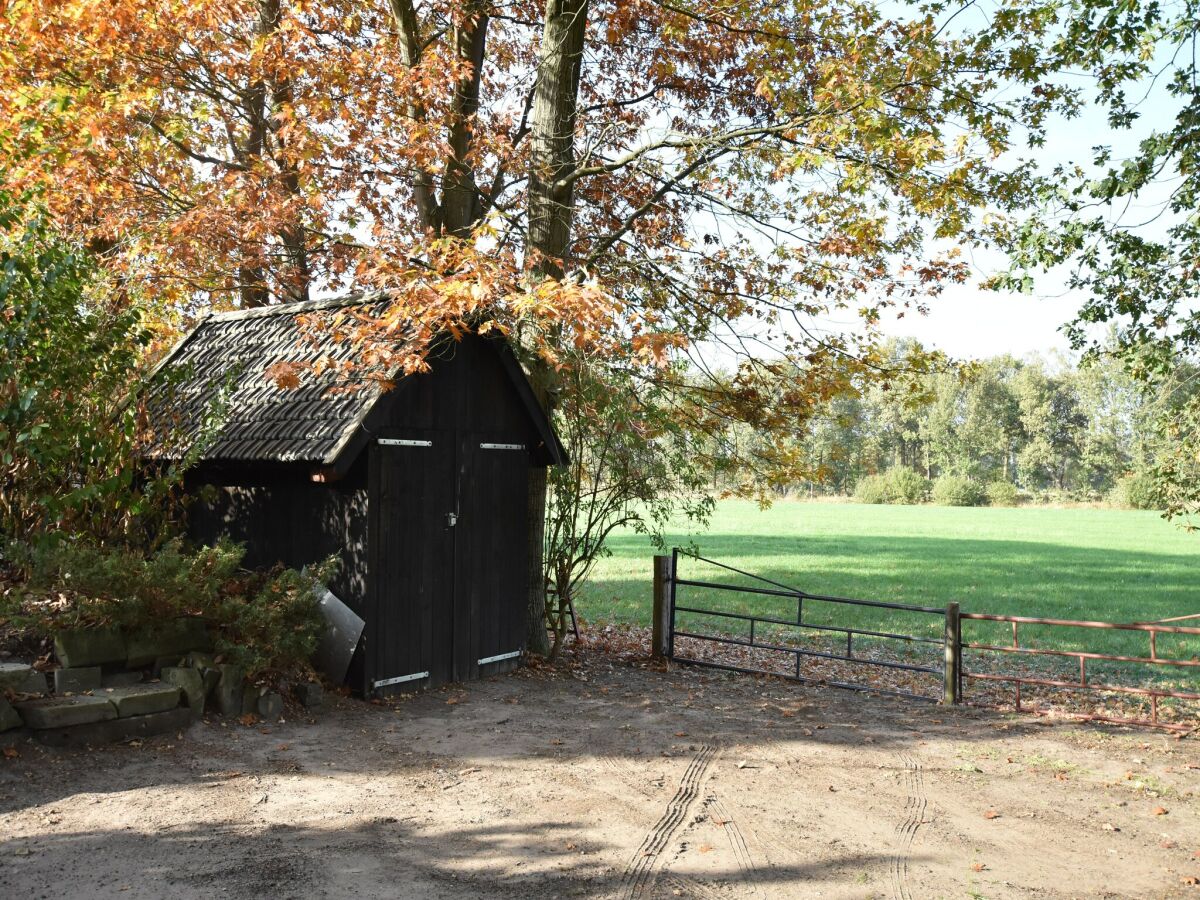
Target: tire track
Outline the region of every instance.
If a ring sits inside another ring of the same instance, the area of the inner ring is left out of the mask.
[[[709,817],[714,824],[719,824],[724,831],[732,849],[738,866],[756,891],[758,871],[744,837],[736,821],[721,802],[714,794],[708,798],[708,806],[716,818]]]
[[[913,896],[908,883],[911,850],[917,831],[924,822],[928,804],[924,791],[923,770],[917,758],[907,753],[900,753],[900,759],[904,766],[904,781],[908,797],[904,807],[905,819],[896,827],[897,847],[890,860],[889,869],[892,896],[897,900],[912,900]]]
[[[702,780],[714,754],[713,747],[705,745],[701,748],[686,769],[679,787],[667,806],[666,810],[637,849],[620,882],[619,896],[625,900],[644,896],[653,885],[658,859],[686,818],[688,811],[697,797]]]

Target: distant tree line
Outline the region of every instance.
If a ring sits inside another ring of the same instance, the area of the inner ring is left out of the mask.
[[[1105,499],[1126,507],[1159,508],[1155,485],[1157,470],[1171,446],[1168,424],[1178,409],[1196,396],[1197,366],[1177,362],[1171,375],[1152,388],[1130,374],[1116,358],[1101,354],[1081,366],[1062,358],[997,356],[961,366],[938,366],[870,384],[856,395],[830,399],[798,446],[811,476],[802,486],[807,492],[852,495],[871,502],[915,502],[927,498],[953,506],[990,502],[1006,505],[1025,498],[1044,501]],[[895,341],[889,348],[892,363],[903,372],[905,360],[924,351],[912,341]]]

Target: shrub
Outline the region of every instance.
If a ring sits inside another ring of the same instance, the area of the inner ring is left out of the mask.
[[[866,504],[883,504],[891,502],[891,495],[887,479],[882,475],[876,474],[866,476],[860,480],[856,486],[854,496],[858,502]]]
[[[944,506],[976,506],[981,504],[986,496],[979,485],[967,478],[955,475],[943,475],[935,481],[932,491],[933,503]]]
[[[986,488],[986,497],[989,505],[999,507],[1014,507],[1020,504],[1020,493],[1017,487],[1008,481],[998,480],[988,484]]]
[[[83,541],[63,540],[29,545],[12,545],[5,551],[10,561],[29,573],[19,595],[14,591],[0,610],[0,619],[47,636],[64,628],[113,625],[130,630],[152,627],[156,623],[183,617],[202,618],[213,633],[218,654],[242,667],[250,675],[307,671],[324,625],[313,586],[330,578],[334,565],[330,559],[303,573],[280,567],[261,574],[241,569],[245,549],[226,540],[188,553],[176,539],[147,556],[128,549],[103,548]]]
[[[900,504],[917,504],[924,501],[929,491],[929,481],[912,469],[904,466],[894,466],[885,473],[889,494],[889,502]]]
[[[95,543],[147,545],[170,533],[169,518],[175,510],[183,466],[168,466],[154,472],[139,463],[139,449],[146,436],[141,402],[149,370],[145,364],[154,334],[142,310],[127,295],[131,285],[116,291],[88,252],[56,235],[36,208],[15,205],[0,196],[0,541],[53,539],[61,533],[84,536]]]
[[[1109,494],[1109,502],[1119,507],[1143,510],[1159,510],[1163,508],[1162,498],[1157,483],[1150,473],[1131,473],[1120,478]]]

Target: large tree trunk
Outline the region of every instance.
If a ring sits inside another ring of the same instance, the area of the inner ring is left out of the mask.
[[[547,0],[531,120],[531,161],[527,247],[530,276],[534,279],[562,279],[567,271],[573,216],[573,192],[570,181],[560,186],[560,181],[575,168],[574,144],[580,71],[585,40],[588,0]],[[543,473],[530,481],[528,504],[531,519],[529,554],[531,568],[528,647],[544,656],[550,651],[545,625],[544,531],[548,483]],[[549,413],[553,411],[555,376],[549,366],[535,362],[531,373],[534,388]]]
[[[443,181],[442,202],[442,223],[445,233],[466,238],[479,217],[480,205],[474,170],[469,159],[473,137],[474,118],[479,108],[481,76],[483,66],[489,17],[478,4],[472,3],[463,10],[461,20],[454,24],[454,42],[459,58],[468,62],[470,70],[456,85],[452,106],[453,112],[449,137],[449,152]]]

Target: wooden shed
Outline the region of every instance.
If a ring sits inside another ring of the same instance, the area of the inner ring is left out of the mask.
[[[430,354],[430,371],[399,378],[390,388],[354,360],[356,350],[335,323],[381,302],[377,296],[276,306],[208,316],[173,349],[160,368],[150,405],[152,422],[174,435],[151,455],[177,459],[204,433],[203,451],[188,472],[190,536],[208,544],[224,534],[247,545],[247,565],[301,567],[337,553],[342,568],[329,589],[367,623],[346,680],[362,694],[477,678],[515,667],[525,644],[529,581],[527,484],[531,467],[562,463],[565,453],[509,347],[503,340],[473,336],[441,342]],[[298,371],[299,385],[280,385],[280,366]]]

